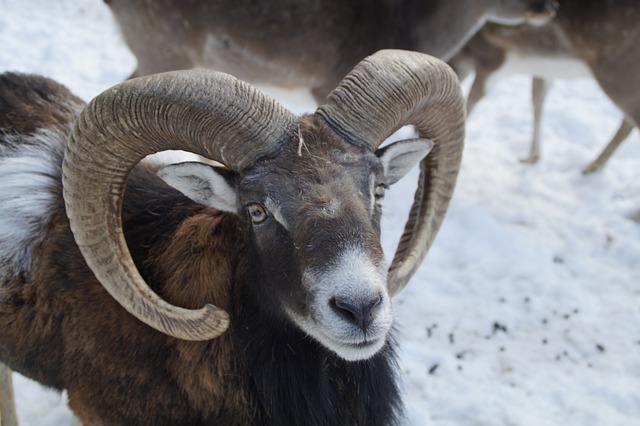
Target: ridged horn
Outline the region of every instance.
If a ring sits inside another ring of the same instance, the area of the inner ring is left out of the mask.
[[[414,200],[406,225],[389,270],[389,291],[391,295],[397,294],[409,281],[426,255],[441,225],[453,193],[462,157],[465,121],[464,102],[458,79],[448,65],[437,59],[421,53],[395,50],[383,50],[365,59],[353,69],[328,97],[327,102],[316,111],[338,134],[351,143],[374,150],[390,135],[404,125],[414,125],[421,137],[433,141],[435,145],[431,152],[420,164],[421,171]]]
[[[263,157],[268,157],[279,151],[296,130],[298,119],[280,105],[247,84],[225,74],[202,70],[194,70],[162,74],[130,80],[105,91],[90,102],[80,115],[69,138],[63,165],[64,196],[67,212],[76,241],[89,267],[108,292],[128,311],[142,321],[163,333],[185,340],[205,340],[215,338],[228,328],[229,314],[211,304],[196,310],[185,309],[169,304],[153,292],[143,280],[133,262],[124,238],[120,214],[125,180],[132,168],[147,155],[166,150],[185,150],[221,162],[234,171],[242,171]]]

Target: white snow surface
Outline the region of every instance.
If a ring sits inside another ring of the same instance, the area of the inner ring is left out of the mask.
[[[517,160],[526,155],[531,137],[530,79],[522,75],[503,79],[478,106],[468,121],[465,154],[454,199],[444,224],[426,260],[406,289],[393,300],[408,425],[630,425],[640,425],[640,225],[627,219],[640,208],[640,140],[636,129],[601,173],[583,177],[580,169],[595,157],[616,130],[622,115],[590,78],[556,82],[545,105],[541,160],[536,166],[524,165]],[[135,68],[135,60],[122,41],[107,7],[99,0],[0,0],[0,69],[43,74],[59,81],[86,100],[127,77]],[[53,392],[14,373],[18,412],[22,425],[66,425],[77,424],[66,405],[66,395]],[[383,243],[389,258],[395,249],[415,186],[415,173],[392,187],[384,206]],[[315,109],[308,93],[272,89],[268,92],[296,113]]]

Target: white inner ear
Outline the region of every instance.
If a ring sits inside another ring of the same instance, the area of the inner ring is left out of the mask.
[[[158,174],[165,182],[196,202],[220,210],[237,214],[238,213],[237,200],[237,196],[235,188],[229,184],[223,176],[217,172],[215,168],[207,164],[195,162],[186,162],[184,163],[172,164],[164,167],[159,170]]]
[[[383,166],[388,185],[394,184],[404,176],[430,152],[434,145],[432,141],[418,138],[399,141],[379,150],[378,156]]]

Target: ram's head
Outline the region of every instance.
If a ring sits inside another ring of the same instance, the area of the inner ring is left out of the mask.
[[[195,201],[240,216],[245,227],[250,268],[259,277],[261,298],[279,307],[298,327],[348,361],[369,358],[383,346],[392,321],[390,297],[404,287],[425,256],[446,212],[460,165],[464,127],[463,103],[457,78],[444,63],[423,54],[383,50],[360,63],[328,97],[328,102],[311,115],[298,118],[248,85],[227,75],[199,70],[158,75],[130,81],[101,94],[85,110],[74,129],[65,158],[64,174],[65,198],[74,235],[90,267],[109,292],[129,311],[156,329],[179,338],[195,340],[210,339],[224,332],[229,324],[227,313],[209,304],[200,310],[188,310],[168,304],[150,290],[133,265],[122,234],[119,213],[124,182],[130,169],[147,154],[169,149],[187,150],[222,163],[225,167],[214,167],[201,163],[183,163],[162,168],[159,176]],[[385,263],[380,242],[380,206],[385,190],[420,161],[421,170],[416,197],[391,267]],[[391,134],[406,123],[415,125],[420,138],[378,147]]]

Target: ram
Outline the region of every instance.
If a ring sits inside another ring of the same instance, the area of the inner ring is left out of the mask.
[[[640,83],[640,46],[635,42],[640,36],[636,23],[640,20],[640,4],[623,0],[612,0],[602,7],[602,2],[594,0],[563,0],[556,19],[546,25],[539,27],[525,25],[510,27],[487,23],[450,62],[462,78],[472,71],[476,73],[468,100],[468,113],[473,110],[499,76],[512,73],[533,75],[532,95],[534,116],[533,137],[529,154],[523,161],[527,163],[536,163],[540,156],[540,129],[543,104],[552,80],[561,78],[594,77],[607,95],[625,113],[618,130],[602,152],[582,170],[586,174],[601,170],[619,146],[640,123],[640,92],[636,89]]]
[[[3,190],[0,200],[0,360],[10,368],[55,389],[67,389],[70,408],[84,424],[117,425],[395,424],[402,416],[397,377],[391,300],[406,284],[426,254],[445,215],[460,165],[464,131],[464,103],[456,76],[445,63],[422,54],[393,50],[379,52],[358,64],[313,114],[297,117],[249,85],[226,74],[205,70],[174,72],[129,80],[99,95],[85,107],[64,88],[42,77],[6,74],[0,79],[1,155],[0,168]],[[386,264],[380,241],[381,205],[385,190],[420,161],[421,169],[415,200],[391,265]],[[180,163],[159,168],[141,160],[149,154],[168,149],[184,149],[222,163],[224,168],[200,163]],[[395,129],[412,123],[421,137],[379,147]]]
[[[188,2],[176,0],[105,0],[117,21],[127,44],[139,62],[133,77],[166,71],[202,67],[225,72],[252,83],[265,83],[279,86],[310,88],[319,104],[324,103],[325,97],[361,59],[381,49],[401,49],[422,52],[447,60],[488,20],[512,24],[527,21],[539,22],[553,17],[556,7],[555,0],[278,0],[241,1],[233,0],[197,0]]]

